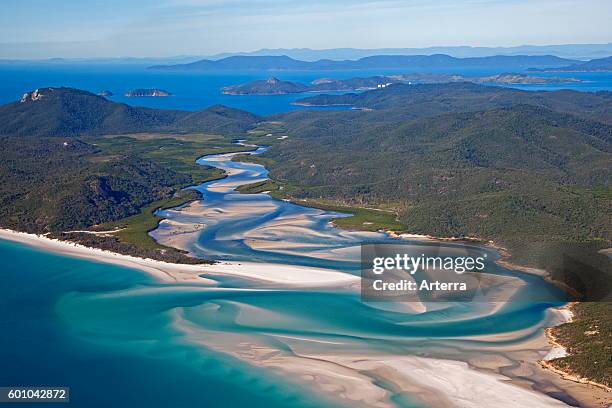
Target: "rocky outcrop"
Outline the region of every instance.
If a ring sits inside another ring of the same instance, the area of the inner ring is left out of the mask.
[[[40,89],[35,89],[34,91],[28,92],[24,94],[23,95],[20,101],[22,103],[33,101],[37,101],[43,98],[45,95],[54,90],[53,88],[44,88]]]

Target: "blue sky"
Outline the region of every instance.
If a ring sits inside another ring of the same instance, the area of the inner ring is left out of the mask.
[[[508,46],[526,44],[601,43],[612,42],[612,0],[606,0],[370,0],[313,0],[307,1],[285,0],[95,0],[2,0],[0,15],[0,58],[96,57],[133,56],[209,55],[222,52],[247,51],[263,48],[318,48],[353,47],[357,48],[414,47],[464,45],[481,46]]]

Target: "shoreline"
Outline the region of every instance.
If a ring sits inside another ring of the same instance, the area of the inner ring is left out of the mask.
[[[313,268],[266,263],[232,262],[222,262],[211,265],[183,265],[115,253],[110,251],[93,248],[67,241],[55,240],[42,236],[0,229],[0,238],[20,242],[57,253],[130,267],[144,271],[165,282],[199,284],[205,287],[215,287],[219,282],[214,278],[228,276],[257,282],[260,289],[282,288],[338,288],[355,290],[359,288],[359,277],[335,271]],[[391,371],[396,373],[386,380],[396,380],[402,389],[411,389],[410,382],[418,379],[407,377],[406,370],[411,366],[419,370],[432,381],[436,380],[454,383],[453,386],[466,386],[466,381],[462,375],[452,375],[448,378],[446,373],[437,373],[438,368],[444,367],[460,371],[465,375],[474,377],[474,382],[468,381],[468,388],[476,389],[478,383],[486,381],[497,391],[490,396],[495,399],[504,395],[503,400],[510,401],[513,395],[523,395],[518,388],[508,388],[503,384],[515,377],[511,376],[502,379],[492,377],[484,370],[471,367],[458,360],[445,360],[439,359],[423,360],[415,356],[413,359],[406,357],[399,366],[398,361],[390,356],[378,357],[367,363],[361,362],[362,356],[358,356],[360,360],[337,360],[328,356],[313,356],[303,355],[296,360],[284,358],[263,363],[263,365],[287,370],[291,373],[292,367],[296,370],[292,374],[303,374],[299,366],[307,362],[315,364],[314,372],[330,381],[337,381],[353,372],[358,372],[363,369],[387,373]],[[495,249],[505,259],[503,248],[497,247],[491,242],[476,238],[434,237],[412,234],[398,234],[393,231],[382,231],[399,239],[411,239],[427,241],[435,240],[443,242],[462,242]],[[345,387],[358,395],[369,380],[354,387]],[[328,360],[329,369],[325,370],[312,360]],[[542,393],[524,394],[525,400],[538,401],[540,397],[531,399]],[[453,390],[449,388],[442,396],[445,400],[452,398]],[[538,366],[537,358],[530,357],[530,364]],[[546,337],[538,335],[540,344],[546,343]],[[551,401],[543,402],[541,406],[557,405]],[[478,398],[471,400],[472,407],[478,406]],[[337,370],[339,365],[344,367],[345,372],[340,374]],[[517,268],[512,268],[527,273],[535,273]],[[421,384],[421,389],[428,384]],[[439,406],[447,406],[444,402]]]
[[[382,228],[377,231],[388,235],[389,237],[399,239],[413,239],[427,241],[433,241],[463,243],[475,245],[485,248],[493,249],[499,253],[500,258],[494,262],[503,267],[542,277],[546,279],[549,283],[556,285],[565,290],[571,289],[559,282],[550,279],[550,275],[545,269],[530,267],[514,263],[508,261],[511,255],[507,249],[491,240],[475,236],[457,237],[450,236],[446,237],[397,231],[389,228]],[[292,203],[298,205],[317,209],[325,211],[337,211],[331,210],[324,205],[318,206],[316,202],[309,202],[304,199],[299,199],[293,198],[287,195],[281,195],[281,197],[275,197],[268,191],[254,193],[246,192],[240,194],[267,194],[274,198]],[[394,213],[394,210],[389,210],[370,207],[362,207],[338,204],[338,206],[346,207],[348,215],[355,216],[355,214],[348,211],[352,208],[359,210],[367,210]],[[349,231],[358,231],[369,232],[370,230],[357,227],[342,227],[337,225],[336,220],[338,218],[334,218],[329,221],[334,227]],[[277,182],[273,178],[267,177],[264,181]],[[248,163],[254,163],[247,160],[244,161]],[[246,185],[257,183],[247,183]],[[342,212],[342,210],[336,210]]]
[[[286,288],[320,288],[352,290],[359,291],[359,277],[339,272],[322,269],[286,265],[242,262],[221,262],[211,265],[191,265],[177,264],[130,256],[37,235],[4,229],[0,229],[0,239],[21,243],[49,252],[123,266],[140,270],[163,282],[189,284],[198,284],[205,288],[215,288],[219,283],[214,276],[229,276],[244,279],[258,283],[263,290],[281,287]],[[343,377],[336,369],[348,370],[344,375],[360,370],[352,364],[346,365],[340,361],[329,360],[320,356],[322,364],[331,364],[328,371],[316,366],[314,371],[329,381]],[[313,363],[306,355],[296,361],[288,361],[284,358],[260,365],[274,367],[282,371],[285,362],[289,363],[287,371],[298,375],[302,371],[296,367],[307,361]],[[376,358],[366,363],[369,370],[388,372],[388,370],[396,371],[399,367],[395,365],[396,360],[392,359],[387,363]],[[462,373],[485,379],[489,377],[488,371],[466,366]],[[386,380],[411,388],[404,374],[396,377],[397,373]],[[369,383],[369,380],[356,387],[351,386],[346,388],[361,394],[360,387]],[[588,385],[588,383],[561,376],[560,380]],[[556,373],[534,359],[533,364],[543,367],[547,373]],[[430,359],[431,363],[438,366],[447,360]],[[456,365],[466,364],[458,360],[449,360],[447,364]],[[446,401],[439,406],[447,407],[449,394],[441,398]],[[442,381],[442,377],[432,371],[430,375]],[[512,387],[506,390],[517,392],[521,389]],[[584,393],[580,392],[586,400],[593,400]],[[458,385],[462,380],[458,377],[453,377]],[[491,385],[499,385],[493,376]],[[542,340],[548,343],[546,336],[541,336]],[[383,403],[380,408],[388,406]],[[558,385],[562,389],[566,390],[562,385]],[[403,359],[408,363],[409,358]]]
[[[573,322],[575,314],[573,313],[572,308],[579,302],[570,302],[562,307],[556,309],[565,315],[565,320],[556,325],[545,329],[545,335],[548,342],[553,348],[551,352],[556,348],[563,351],[562,356],[555,356],[552,358],[545,358],[537,362],[544,368],[559,375],[563,379],[577,383],[591,385],[599,388],[607,392],[612,392],[612,388],[592,380],[578,376],[555,366],[552,362],[554,359],[564,357],[571,354],[567,351],[567,347],[558,342],[558,339],[552,332],[554,328],[560,325]]]
[[[530,267],[516,264],[509,261],[511,255],[509,251],[505,248],[491,240],[487,240],[480,237],[440,237],[422,234],[415,234],[395,231],[395,230],[382,228],[378,231],[398,240],[409,239],[428,241],[451,242],[461,242],[478,246],[496,251],[501,257],[494,262],[503,267],[543,278],[547,282],[573,294],[573,290],[562,283],[552,279],[550,274],[544,269]],[[606,386],[593,382],[587,380],[581,381],[573,376],[556,369],[549,363],[545,362],[546,356],[541,360],[536,360],[533,362],[551,373],[561,374],[562,379],[581,383],[595,385],[607,391],[609,390]],[[566,349],[558,343],[550,341],[550,332],[552,328],[563,323],[563,321],[552,326],[545,328],[543,338],[551,347],[547,355],[548,356],[556,352],[567,353]],[[304,207],[305,203],[289,197],[278,198]],[[312,203],[309,203],[305,206],[326,210]],[[337,228],[339,228],[332,218],[329,222]],[[369,210],[381,210],[379,209],[365,207]],[[358,231],[363,230],[357,227],[354,230]],[[566,321],[572,317],[565,316]],[[269,176],[266,180],[273,181]],[[556,308],[562,314],[564,313]]]
[[[56,254],[64,255],[132,268],[145,272],[162,282],[175,283],[197,283],[209,286],[214,286],[218,283],[213,277],[234,277],[256,282],[263,286],[272,285],[294,288],[347,288],[354,290],[359,284],[359,277],[350,274],[319,268],[306,267],[267,263],[245,262],[233,262],[223,261],[212,264],[178,264],[121,254],[106,250],[86,246],[69,241],[54,239],[39,235],[0,228],[0,239],[25,244],[29,246]]]

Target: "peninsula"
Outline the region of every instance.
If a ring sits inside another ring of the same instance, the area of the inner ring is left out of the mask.
[[[264,80],[257,80],[243,84],[228,86],[221,89],[224,94],[235,95],[267,95],[315,92],[361,91],[382,88],[395,83],[439,83],[466,82],[500,84],[546,84],[583,82],[579,79],[573,78],[535,76],[515,73],[507,73],[485,76],[467,76],[455,74],[416,73],[410,74],[364,77],[359,77],[347,79],[323,78],[317,79],[308,84],[281,80],[274,77]]]
[[[586,62],[578,63],[567,66],[555,68],[535,69],[531,69],[534,71],[542,71],[565,72],[608,72],[612,71],[612,56],[604,58],[594,59]]]

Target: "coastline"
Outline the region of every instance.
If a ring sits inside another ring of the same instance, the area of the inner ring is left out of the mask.
[[[545,335],[547,340],[553,349],[546,357],[538,362],[542,367],[557,374],[562,378],[573,382],[595,386],[609,393],[612,393],[612,388],[592,380],[578,376],[555,366],[552,362],[555,358],[559,358],[564,357],[570,354],[566,347],[559,342],[558,339],[553,332],[554,327],[558,326],[565,323],[570,323],[574,321],[574,313],[572,309],[578,302],[571,302],[556,310],[560,311],[564,315],[565,319],[557,325],[545,329]],[[560,350],[562,354],[549,357],[553,350]]]
[[[528,388],[512,385],[513,375],[508,376],[460,361],[431,359],[414,356],[369,355],[349,356],[310,355],[298,353],[295,357],[285,356],[266,358],[246,359],[256,365],[272,368],[288,374],[305,376],[311,379],[314,386],[324,392],[336,392],[321,384],[338,382],[338,386],[345,390],[339,398],[355,402],[363,397],[369,406],[390,407],[388,399],[390,393],[376,384],[377,379],[389,381],[400,389],[411,390],[440,407],[453,407],[454,387],[464,386],[465,390],[478,391],[481,381],[487,381],[495,392],[490,393],[493,402],[511,401],[517,392],[527,400],[539,394]],[[141,270],[163,282],[201,285],[213,289],[218,283],[214,276],[230,276],[256,282],[264,290],[276,287],[293,288],[337,288],[359,291],[359,278],[349,274],[321,269],[286,265],[240,262],[222,262],[211,265],[193,265],[175,264],[125,255],[33,234],[0,229],[0,239],[23,243],[47,251]],[[221,343],[213,344],[217,349],[244,359],[245,350],[228,349],[224,339]],[[589,401],[589,406],[598,406],[590,400],[597,398],[581,389],[567,389],[573,394],[582,396],[582,401]],[[436,372],[437,368],[451,368],[458,372],[450,381]],[[525,344],[522,348],[526,356],[533,356],[542,347]],[[554,400],[543,400],[538,396],[538,407],[563,406]],[[243,344],[250,352],[257,355],[266,348],[262,345]],[[428,381],[449,383],[441,391],[434,392]],[[468,398],[469,391],[465,396],[469,407],[478,407],[480,398]],[[421,383],[410,372],[418,370],[427,381]],[[376,397],[372,399],[363,393],[365,389],[371,389]],[[562,383],[567,380],[564,376],[556,385],[565,390]],[[549,373],[555,375],[551,370],[543,370],[545,376]],[[361,371],[365,369],[373,375],[365,375]],[[472,379],[466,385],[465,375]]]
[[[141,270],[148,273],[156,279],[162,282],[175,283],[194,283],[213,286],[218,283],[211,277],[218,276],[230,276],[257,282],[264,285],[275,285],[285,287],[303,288],[308,287],[317,288],[334,287],[355,289],[359,284],[359,278],[349,274],[318,268],[251,262],[218,262],[214,264],[178,264],[120,254],[111,251],[94,248],[68,241],[53,239],[44,236],[5,229],[0,229],[0,239],[17,242],[54,253],[108,263]]]
[[[472,244],[492,249],[498,253],[501,257],[494,262],[503,267],[543,278],[547,282],[558,287],[567,292],[574,295],[576,294],[574,290],[561,282],[552,279],[550,273],[544,269],[525,266],[513,263],[509,261],[511,255],[508,250],[492,240],[488,240],[480,237],[439,237],[421,234],[414,234],[396,231],[392,229],[383,228],[378,231],[386,234],[391,237],[399,240],[404,239],[413,239],[425,241],[456,242],[464,242],[467,244]],[[553,310],[559,312],[563,319],[545,328],[542,336],[543,340],[551,347],[546,355],[542,355],[533,362],[552,375],[560,374],[562,379],[584,384],[589,384],[597,386],[605,391],[609,391],[607,386],[588,380],[581,380],[552,366],[552,364],[547,362],[546,357],[551,356],[561,357],[567,354],[566,348],[555,342],[551,342],[550,334],[552,328],[571,320],[572,316],[568,312],[567,305],[563,308]],[[304,205],[325,210],[314,203],[308,203],[285,196],[280,198],[298,205]],[[365,229],[356,227],[348,230],[360,231]],[[332,218],[329,222],[339,228],[336,224]],[[366,208],[370,210],[379,210],[372,208]],[[273,181],[269,177],[267,180]]]
[[[365,402],[369,406],[388,407],[389,392],[377,385],[378,380],[393,383],[398,390],[411,391],[439,407],[456,406],[456,389],[462,389],[461,401],[474,408],[481,406],[484,398],[489,405],[512,407],[512,399],[520,397],[522,402],[531,402],[540,407],[565,406],[562,402],[545,396],[536,390],[544,378],[555,377],[557,390],[566,390],[564,382],[548,369],[533,375],[533,387],[527,384],[521,387],[521,376],[509,371],[505,374],[504,364],[491,361],[481,366],[463,361],[461,357],[449,360],[409,356],[356,354],[350,356],[315,354],[309,349],[298,352],[294,356],[278,355],[269,345],[240,341],[231,348],[232,338],[222,337],[218,342],[210,338],[206,345],[264,367],[269,367],[291,375],[310,378],[316,388],[346,400]],[[242,262],[222,262],[212,265],[183,265],[125,255],[41,236],[0,229],[0,238],[21,242],[55,252],[139,269],[152,274],[158,279],[171,283],[197,284],[211,288],[219,284],[215,277],[229,276],[256,282],[258,289],[289,288],[338,288],[355,290],[359,288],[359,277],[329,270],[285,265]],[[521,361],[528,362],[529,367],[538,368],[537,360],[547,353],[547,344],[545,336],[538,334],[536,343],[522,342],[514,346],[519,349],[520,356],[510,359],[517,364]],[[492,246],[504,257],[502,250],[490,242],[475,238],[442,238],[411,234],[399,234],[386,230],[387,234],[402,239],[451,241]],[[588,401],[588,406],[592,406],[588,393],[574,389],[570,393],[577,395],[582,392],[581,401]],[[481,383],[486,383],[490,388],[485,396]],[[315,339],[303,339],[299,342],[315,342]]]
[[[410,239],[426,241],[455,242],[462,242],[495,250],[501,257],[494,262],[503,267],[543,278],[547,282],[558,287],[567,292],[574,295],[576,294],[574,290],[561,282],[554,280],[546,270],[516,264],[509,261],[511,255],[508,250],[492,240],[488,240],[480,237],[439,237],[427,235],[398,232],[390,228],[382,228],[377,231],[382,232],[393,238],[400,239]],[[551,328],[565,322],[561,321],[551,325],[545,329],[541,339],[546,343],[552,347],[546,355],[550,355],[556,351],[565,350],[558,345],[548,341]],[[309,203],[286,196],[281,195],[280,199],[291,202],[298,205],[311,207],[323,210],[330,210],[324,206],[317,206],[317,203]],[[533,360],[533,363],[545,369],[551,374],[560,374],[559,370],[554,369],[549,363],[542,363],[542,357],[547,358],[543,355]],[[358,227],[348,228],[337,226],[334,219],[329,222],[339,228],[356,231],[369,231]],[[575,380],[570,376],[562,375],[562,380]],[[357,209],[362,209],[384,211],[376,208],[367,208],[357,207]],[[593,382],[588,382],[577,381],[581,383],[589,384]],[[273,181],[269,176],[266,180]],[[604,391],[608,388],[603,386]],[[601,384],[594,383],[600,386]]]

